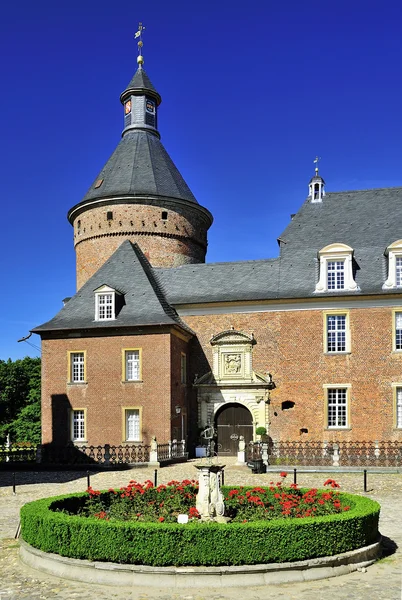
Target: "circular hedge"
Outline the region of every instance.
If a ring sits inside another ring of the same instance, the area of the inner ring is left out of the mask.
[[[243,523],[190,522],[186,524],[107,521],[64,513],[63,510],[74,512],[74,507],[80,507],[88,494],[82,493],[39,500],[24,505],[21,510],[21,537],[30,545],[45,552],[55,553],[66,557],[129,564],[141,564],[153,566],[211,566],[274,563],[296,561],[325,556],[331,556],[369,545],[377,541],[380,506],[377,502],[361,496],[341,493],[339,497],[352,508],[346,512],[318,517],[293,519],[289,518]]]

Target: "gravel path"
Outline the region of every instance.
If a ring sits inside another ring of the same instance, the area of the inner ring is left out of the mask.
[[[242,589],[230,588],[224,591],[195,589],[187,590],[120,588],[79,583],[46,575],[25,566],[19,560],[19,544],[14,538],[19,519],[19,509],[25,503],[39,498],[85,490],[87,485],[86,472],[16,472],[16,495],[12,494],[12,473],[0,471],[0,600],[52,599],[88,599],[107,600],[117,598],[121,600],[203,600],[237,599],[240,595],[243,600],[291,600],[296,599],[321,600],[335,593],[338,600],[402,600],[402,474],[368,474],[368,496],[380,502],[382,507],[380,525],[381,533],[388,538],[389,555],[367,569],[365,573],[359,572],[325,580],[278,586],[268,586]],[[131,478],[141,482],[154,477],[154,469],[145,468],[121,471],[91,473],[91,485],[96,489],[125,486]],[[228,460],[225,470],[225,483],[231,485],[265,485],[278,477],[272,474],[254,475],[245,467],[235,466],[232,460]],[[173,479],[179,480],[196,477],[193,460],[185,464],[169,466],[158,470],[158,483],[166,483]],[[363,493],[363,474],[348,473],[331,474],[340,484],[343,491]],[[321,487],[327,477],[325,473],[299,473],[297,482],[304,487]]]

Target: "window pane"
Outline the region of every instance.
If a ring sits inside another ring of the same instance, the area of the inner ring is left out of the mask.
[[[134,351],[126,351],[126,380],[128,381],[139,380],[140,376],[140,370],[139,349]]]
[[[126,410],[126,440],[131,441],[140,441],[140,425],[139,412],[138,408],[133,410]]]
[[[327,389],[328,409],[328,427],[347,427],[347,390],[343,388]]]
[[[328,261],[327,266],[327,290],[333,290],[344,289],[344,261]]]
[[[71,382],[85,382],[84,375],[84,352],[80,353],[71,353]]]
[[[107,294],[97,294],[98,310],[98,319],[101,320],[114,319],[113,308],[113,296],[112,292]]]
[[[402,388],[397,388],[396,395],[396,425],[398,428],[402,428]]]
[[[396,257],[396,286],[398,287],[402,287],[402,257]]]
[[[327,318],[327,352],[341,352],[346,351],[346,315],[329,315]]]
[[[73,410],[73,440],[85,440],[85,415],[84,410]]]
[[[402,350],[402,313],[395,313],[395,349],[398,350]]]

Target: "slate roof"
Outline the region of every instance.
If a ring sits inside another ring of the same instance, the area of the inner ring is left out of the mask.
[[[159,105],[161,101],[161,98],[145,71],[142,67],[139,67],[127,86],[125,90],[121,93],[121,98],[123,98],[132,91],[146,91],[151,92],[151,95],[157,98]]]
[[[395,290],[383,291],[382,286],[386,278],[387,260],[384,254],[387,247],[393,242],[402,238],[402,187],[325,194],[321,203],[306,200],[299,211],[280,236],[281,246],[280,256],[276,259],[266,260],[181,266],[173,269],[153,269],[166,291],[167,300],[174,305],[207,302],[241,301],[269,299],[323,297],[334,296],[395,293]],[[335,242],[347,244],[354,249],[355,279],[360,289],[356,292],[339,291],[314,294],[315,286],[318,279],[318,252],[325,246]]]
[[[81,329],[114,329],[118,327],[136,327],[162,325],[177,326],[193,334],[191,329],[183,323],[174,310],[167,302],[163,290],[155,278],[152,268],[138,246],[126,240],[97,272],[82,287],[66,304],[54,318],[32,331],[36,333],[64,330]],[[123,293],[124,303],[115,320],[109,320],[95,321],[95,298],[94,291],[103,285],[107,285]]]
[[[122,138],[114,152],[98,175],[82,201],[69,212],[90,200],[109,198],[115,196],[126,196],[131,197],[148,195],[182,200],[193,203],[198,204],[194,196],[159,139],[151,133],[144,131],[128,131]],[[96,182],[103,179],[103,183],[98,188],[94,187]]]
[[[382,290],[387,270],[386,248],[393,242],[402,238],[402,187],[326,194],[321,203],[306,200],[299,211],[281,235],[280,257],[272,259],[226,263],[191,264],[173,268],[152,268],[138,246],[125,241],[112,256],[51,321],[33,330],[38,333],[49,331],[70,329],[115,328],[120,326],[177,325],[193,333],[180,319],[172,306],[203,303],[281,299],[322,298],[337,296],[385,295],[399,293],[399,290]],[[331,243],[344,243],[354,248],[355,276],[360,291],[350,292],[346,290],[314,294],[315,286],[318,279],[318,251]],[[124,293],[125,303],[115,321],[94,321],[95,309],[94,290],[105,284]]]

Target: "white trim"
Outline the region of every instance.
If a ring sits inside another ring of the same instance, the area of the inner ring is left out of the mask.
[[[262,313],[311,310],[324,310],[361,308],[402,307],[402,292],[399,298],[386,298],[366,299],[342,297],[343,298],[329,298],[323,299],[317,302],[313,299],[310,301],[297,301],[286,303],[273,302],[268,300],[259,302],[259,301],[242,304],[235,304],[230,302],[219,304],[220,303],[197,304],[196,306],[189,304],[172,304],[177,312],[179,316],[194,316],[245,313]]]

